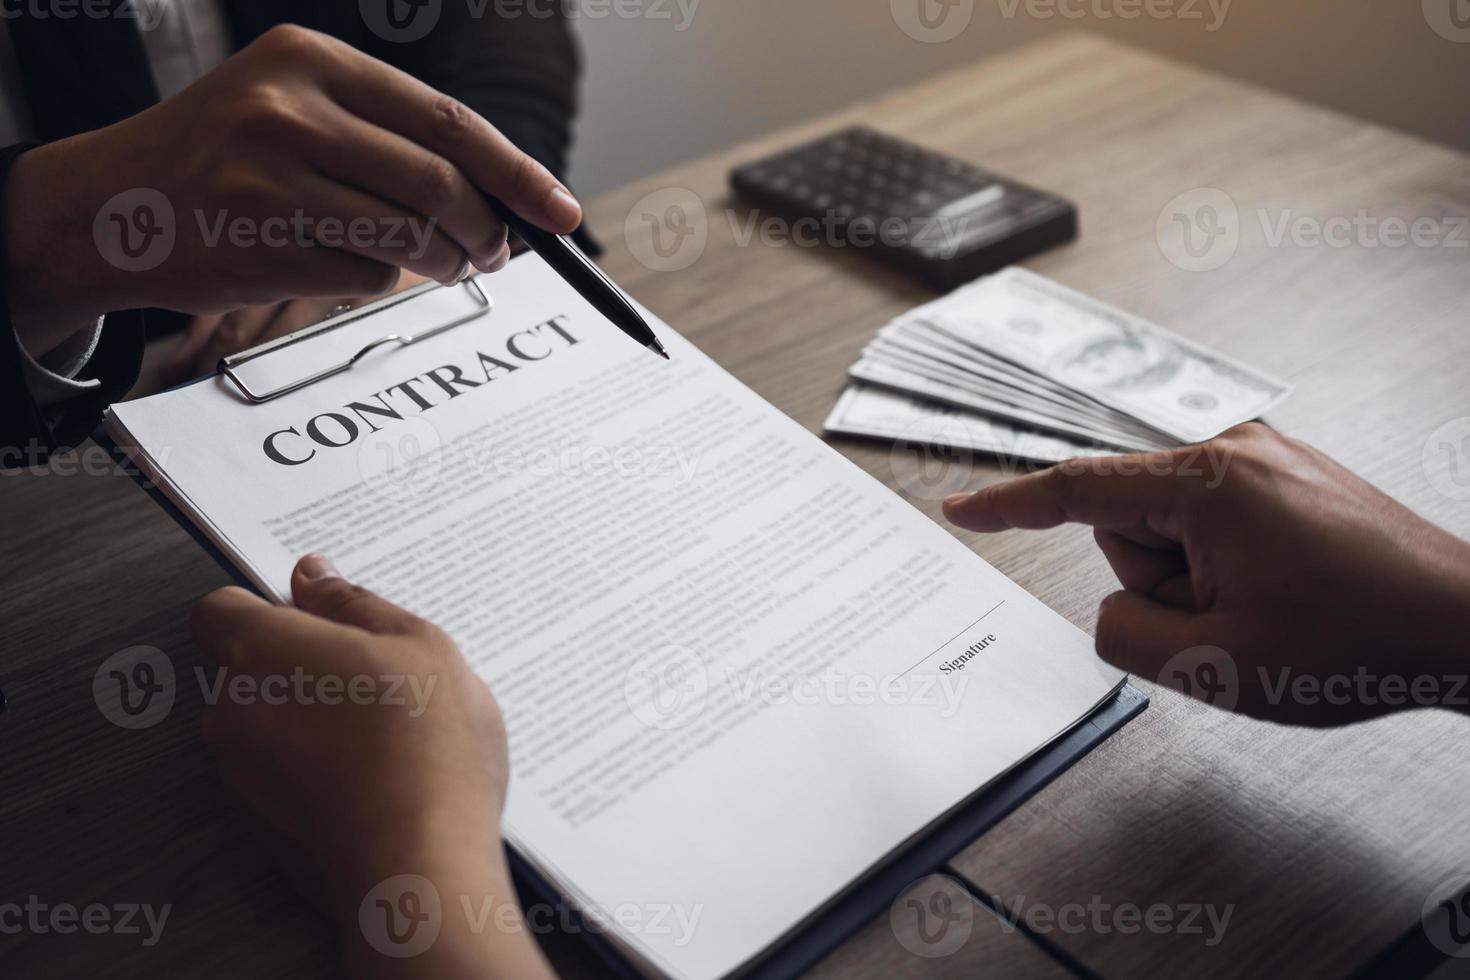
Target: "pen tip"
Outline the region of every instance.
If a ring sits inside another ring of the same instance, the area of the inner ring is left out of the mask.
[[[647,344],[647,348],[660,356],[666,361],[671,359],[662,344],[656,339]]]

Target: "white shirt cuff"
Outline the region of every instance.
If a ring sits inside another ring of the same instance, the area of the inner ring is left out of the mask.
[[[39,358],[34,357],[23,342],[19,341],[23,372],[29,391],[39,406],[50,407],[91,392],[101,387],[98,379],[76,380],[76,376],[93,356],[100,340],[103,320],[99,318],[91,327],[79,330],[54,349]]]

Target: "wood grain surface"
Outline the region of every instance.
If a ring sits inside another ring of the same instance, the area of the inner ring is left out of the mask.
[[[1067,35],[674,169],[595,200],[588,217],[608,248],[605,267],[635,295],[778,407],[817,432],[860,348],[885,321],[933,294],[854,251],[745,241],[753,215],[730,200],[724,178],[732,165],[850,122],[864,122],[1070,197],[1082,210],[1080,241],[1030,261],[1031,268],[1284,376],[1298,390],[1270,422],[1316,444],[1430,519],[1470,535],[1470,489],[1431,433],[1470,428],[1470,329],[1465,320],[1470,248],[1349,241],[1344,247],[1272,240],[1281,219],[1433,218],[1445,239],[1470,208],[1470,159],[1442,148],[1082,35]],[[191,602],[227,577],[125,477],[62,471],[0,476],[0,615],[7,626],[0,681],[12,704],[0,717],[0,901],[172,905],[162,941],[146,947],[137,935],[0,934],[0,972],[7,976],[330,976],[336,973],[330,930],[297,899],[220,785],[197,736],[198,686],[185,683],[166,723],[126,732],[103,719],[91,697],[92,678],[107,656],[136,644],[160,647],[185,674],[201,664],[184,625]],[[1043,939],[1102,975],[1350,974],[1415,924],[1432,887],[1455,874],[1470,881],[1469,720],[1428,710],[1330,733],[1288,730],[1215,712],[1140,682],[1154,700],[1151,710],[953,861],[954,870],[1015,911],[1121,906],[1231,909],[1222,937],[1176,928],[1127,930],[1115,910],[1097,926],[1043,928]],[[1061,969],[1037,945],[979,908],[969,939],[947,956],[918,953],[902,919],[883,916],[817,968],[817,976],[1052,976]],[[965,538],[991,562],[1086,630],[1113,578],[1084,531]],[[958,460],[937,478],[900,447],[838,439],[833,444],[932,515],[950,488],[981,486],[1005,475],[988,459]],[[1238,246],[1227,263],[1205,272],[1172,263],[1155,230],[1204,191],[1223,193],[1239,214]],[[649,221],[693,197],[706,241],[696,261],[677,272],[649,268]],[[598,976],[601,971],[572,936],[544,940],[566,976]],[[917,895],[964,897],[948,878],[917,883]]]

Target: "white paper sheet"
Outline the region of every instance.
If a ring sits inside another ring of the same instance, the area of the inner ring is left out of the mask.
[[[667,364],[619,334],[533,255],[482,281],[496,303],[491,316],[410,347],[375,353],[348,372],[266,405],[249,406],[220,379],[116,407],[108,423],[119,443],[139,447],[170,493],[269,591],[284,598],[295,559],[311,550],[329,554],[345,574],[445,626],[498,696],[509,725],[513,775],[504,833],[536,866],[596,915],[616,918],[614,938],[647,968],[678,978],[720,977],[761,952],[895,848],[1086,716],[1123,679],[1093,655],[1091,640],[1016,586],[915,509],[751,392],[662,323],[653,323],[674,359]],[[407,307],[348,329],[344,350],[393,329],[423,327]]]

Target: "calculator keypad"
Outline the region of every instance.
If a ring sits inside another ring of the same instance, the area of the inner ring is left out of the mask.
[[[865,128],[853,128],[739,171],[739,180],[761,189],[793,211],[816,217],[831,215],[839,225],[860,222],[877,227],[896,218],[914,225],[937,219],[949,219],[953,233],[950,239],[986,239],[986,226],[1022,217],[1038,203],[1032,194],[1001,181],[980,168]],[[911,247],[925,251],[924,243],[915,241]]]
[[[1075,209],[1064,200],[996,176],[976,166],[864,127],[853,127],[736,170],[731,178],[735,188],[750,200],[800,219],[815,219],[833,232],[831,244],[876,244],[936,282],[958,282],[997,261],[1015,261],[1018,254],[1064,242],[1075,235]]]

